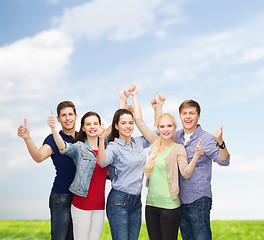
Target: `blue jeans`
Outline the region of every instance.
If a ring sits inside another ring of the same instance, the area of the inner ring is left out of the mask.
[[[63,194],[52,192],[51,191],[49,201],[49,205],[51,217],[51,239],[54,240],[73,240],[73,231],[71,215],[71,203],[73,198],[73,194]]]
[[[182,216],[181,220],[180,229],[183,240],[211,240],[212,238],[211,230],[210,225],[210,212],[212,205],[212,199],[208,197],[202,197],[190,204],[183,204],[181,205],[182,209]]]
[[[115,240],[137,240],[138,238],[141,226],[141,218],[142,208],[141,199],[141,195],[134,195],[118,191],[112,188],[109,194],[106,207],[107,218],[108,218],[111,231],[112,239]]]

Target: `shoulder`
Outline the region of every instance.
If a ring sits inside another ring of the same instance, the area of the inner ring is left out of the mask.
[[[49,134],[51,135],[48,135],[45,139],[43,144],[45,144],[50,145],[55,143],[53,136],[53,134]]]
[[[174,153],[176,152],[180,154],[185,153],[185,151],[186,153],[185,148],[183,144],[178,144],[176,143],[172,150]]]

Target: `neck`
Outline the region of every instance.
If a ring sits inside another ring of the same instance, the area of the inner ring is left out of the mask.
[[[129,142],[129,144],[131,140],[131,136],[127,137],[123,136],[119,136],[119,139],[125,141]]]
[[[191,134],[195,132],[198,126],[197,124],[194,128],[190,129],[183,128],[185,134]]]
[[[175,143],[173,139],[171,138],[169,139],[161,139],[161,145],[165,147],[167,146],[171,146]]]
[[[93,150],[98,150],[98,137],[89,137],[91,138],[87,137],[87,139],[90,145]]]
[[[69,130],[67,129],[62,129],[62,132],[67,135],[71,135],[74,139],[75,137],[75,128]]]

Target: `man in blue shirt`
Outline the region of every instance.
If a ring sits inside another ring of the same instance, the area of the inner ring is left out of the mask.
[[[51,134],[45,139],[43,144],[39,149],[30,137],[30,131],[25,118],[24,120],[24,124],[19,127],[17,132],[18,136],[24,139],[29,152],[35,162],[39,163],[51,157],[56,170],[56,174],[49,200],[49,205],[51,216],[51,240],[73,240],[73,235],[71,213],[70,211],[73,194],[69,192],[69,187],[74,178],[75,172],[75,166],[72,159],[65,155],[61,155]],[[69,101],[63,101],[57,105],[57,119],[60,123],[62,127],[60,134],[65,141],[71,143],[74,141],[75,135],[75,123],[77,118],[76,109],[73,103]]]
[[[200,107],[198,103],[192,100],[186,100],[179,106],[179,113],[183,128],[175,133],[174,137],[174,141],[185,146],[185,147],[189,163],[194,155],[196,144],[202,139],[201,145],[203,146],[205,154],[200,156],[193,174],[190,178],[186,179],[180,175],[179,182],[179,186],[180,190],[179,194],[182,210],[182,216],[180,228],[183,240],[211,240],[212,238],[210,223],[210,212],[212,204],[211,178],[212,172],[212,160],[222,166],[229,166],[230,156],[223,140],[223,128],[221,125],[220,129],[216,129],[213,135],[203,130],[198,123],[200,116]],[[162,111],[162,106],[165,100],[164,96],[160,95],[152,101],[152,105],[155,111],[155,122]]]

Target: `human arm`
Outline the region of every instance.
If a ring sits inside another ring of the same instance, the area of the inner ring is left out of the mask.
[[[52,155],[53,151],[51,147],[45,143],[42,147],[38,148],[30,136],[30,130],[28,126],[26,118],[24,120],[24,125],[20,125],[17,132],[17,135],[23,139],[31,156],[35,162],[39,163],[43,161]]]
[[[59,150],[61,150],[65,149],[66,145],[64,141],[59,133],[59,132],[56,127],[56,121],[55,117],[53,113],[53,110],[51,110],[51,115],[48,117],[47,121],[48,125],[51,129],[53,136],[55,142]]]
[[[149,143],[151,143],[151,144],[157,140],[158,138],[157,134],[153,133],[148,127],[143,120],[143,118],[141,108],[139,103],[138,92],[138,82],[130,87],[129,92],[131,93],[133,101],[134,108],[134,112],[135,120],[137,126],[139,130]]]
[[[179,166],[181,174],[184,178],[189,178],[193,173],[197,163],[200,156],[204,154],[204,149],[202,145],[201,144],[202,140],[200,140],[196,146],[194,155],[192,159],[189,164],[184,166],[183,164],[179,163]],[[185,165],[187,160],[187,155],[185,159]]]
[[[118,88],[117,89],[118,91],[120,96],[119,107],[119,109],[125,108],[127,105],[127,100],[130,95],[128,91],[127,89],[126,91],[126,89],[122,91]]]
[[[154,120],[154,126],[158,127],[157,126],[159,117],[162,115],[162,107],[165,101],[165,97],[161,94],[160,93],[157,97],[154,93],[154,98],[151,102],[151,104],[154,110],[155,119]]]
[[[99,138],[98,155],[98,160],[99,164],[103,164],[105,161],[106,157],[105,148],[105,143],[104,145],[105,139],[106,131],[104,127],[104,124],[102,124],[100,128],[97,131],[97,135]]]
[[[214,136],[217,142],[218,146],[222,146],[223,144],[226,145],[225,144],[223,140],[223,126],[221,126],[220,129],[216,129],[214,133]],[[226,147],[224,145],[224,148],[223,149],[219,147],[219,160],[223,162],[227,160],[229,156],[229,153]]]

